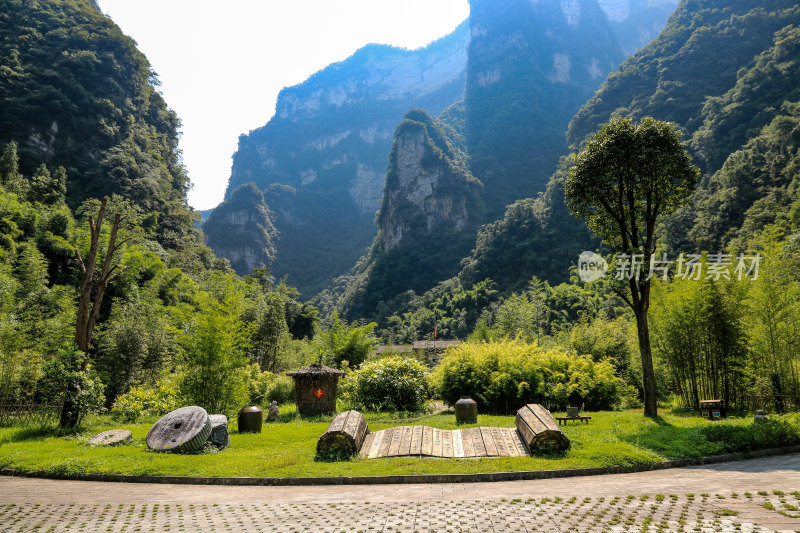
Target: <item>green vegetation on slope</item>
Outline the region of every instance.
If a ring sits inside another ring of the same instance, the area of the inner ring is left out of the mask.
[[[195,217],[185,201],[189,183],[178,149],[179,118],[167,107],[157,88],[157,79],[145,57],[130,39],[89,0],[56,0],[45,2],[1,0],[0,12],[0,146],[16,140],[21,173],[31,176],[42,162],[52,169],[62,166],[66,169],[68,204],[75,209],[85,199],[117,194],[132,201],[146,213],[153,213],[149,223],[159,242],[166,247],[186,246],[186,239],[196,239],[192,232]]]
[[[470,44],[465,101],[466,114],[465,135],[469,149],[471,171],[485,185],[484,200],[490,220],[501,218],[506,206],[519,199],[534,196],[543,191],[559,160],[568,150],[563,134],[571,117],[593,93],[606,74],[617,67],[623,55],[609,27],[607,17],[596,2],[581,2],[578,24],[569,24],[562,12],[562,4],[556,0],[533,2],[522,0],[493,1],[472,0],[470,4],[473,38]]]
[[[572,119],[567,134],[569,144],[575,147],[611,117],[619,115],[635,118],[648,116],[677,123],[691,135],[704,123],[703,108],[707,97],[719,97],[735,85],[740,69],[749,65],[754,58],[772,45],[774,33],[789,25],[800,23],[800,7],[792,0],[683,0],[658,38],[623,63],[618,71],[610,75],[598,92]]]

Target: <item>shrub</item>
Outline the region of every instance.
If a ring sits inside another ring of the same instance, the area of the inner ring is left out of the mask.
[[[364,363],[359,370],[351,372],[341,384],[341,393],[343,400],[355,409],[382,410],[422,411],[427,395],[426,368],[414,359],[391,356],[378,360]]]
[[[349,325],[344,321],[340,319],[338,313],[333,312],[333,325],[327,330],[320,333],[319,342],[325,355],[325,363],[339,369],[346,360],[350,367],[358,367],[367,358],[377,345],[377,339],[374,333],[377,323],[363,323],[355,322]]]
[[[536,345],[517,341],[465,343],[447,350],[440,364],[431,376],[432,382],[443,400],[452,405],[462,396],[471,396],[483,412],[510,413],[528,403],[540,403],[551,409],[561,409],[569,405],[578,405],[591,410],[615,408],[629,391],[620,378],[616,376],[612,359],[594,362],[590,356],[580,355],[557,348],[546,350]]]
[[[249,400],[251,404],[263,405],[275,401],[279,404],[293,402],[295,393],[294,388],[294,380],[287,376],[275,374],[267,371],[261,371],[259,365],[255,363],[248,367],[246,379],[249,393]]]
[[[708,441],[721,443],[724,451],[728,453],[770,448],[800,444],[800,417],[790,415],[782,417],[773,416],[766,420],[749,422],[744,424],[736,420],[721,420],[700,429]]]
[[[117,398],[110,412],[115,419],[130,422],[134,422],[143,415],[162,416],[180,406],[179,396],[176,388],[168,385],[163,385],[153,389],[133,388],[127,393]]]
[[[42,370],[42,377],[39,382],[38,392],[45,401],[64,406],[68,405],[72,407],[75,425],[79,425],[85,415],[92,413],[99,413],[103,411],[105,386],[97,376],[90,365],[84,372],[83,367],[85,355],[74,347],[73,348],[61,350],[57,356],[44,364]],[[64,407],[64,412],[69,408]]]

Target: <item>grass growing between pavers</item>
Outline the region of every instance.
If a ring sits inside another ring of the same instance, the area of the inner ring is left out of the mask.
[[[264,424],[262,434],[238,434],[235,420],[231,419],[231,447],[221,452],[186,455],[154,453],[146,449],[145,438],[154,420],[133,424],[120,424],[106,416],[89,418],[79,433],[63,436],[54,428],[0,428],[0,468],[13,469],[19,473],[43,472],[56,476],[109,473],[139,475],[278,477],[367,476],[422,474],[467,474],[471,473],[645,465],[672,459],[700,457],[738,451],[730,442],[714,442],[705,437],[711,423],[699,417],[666,413],[655,419],[644,418],[640,411],[594,412],[590,424],[572,424],[563,428],[572,442],[571,450],[558,454],[511,458],[457,459],[412,458],[354,459],[334,463],[316,457],[316,441],[330,423],[331,417],[301,418],[295,415],[292,406],[282,406],[281,422]],[[424,425],[444,429],[472,427],[456,425],[452,413],[409,418],[388,414],[367,414],[370,430],[375,431],[399,425]],[[121,427],[132,431],[134,440],[131,445],[104,448],[87,446],[89,436],[102,431]],[[480,415],[478,426],[514,427],[514,417]],[[748,419],[730,419],[716,424],[725,424],[731,434],[745,430],[753,423]],[[793,428],[800,426],[800,417],[788,418]],[[743,443],[738,449],[746,449],[754,447]],[[776,446],[794,442],[772,442]]]

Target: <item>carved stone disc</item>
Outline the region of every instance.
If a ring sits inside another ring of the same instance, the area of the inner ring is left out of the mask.
[[[93,446],[112,446],[131,443],[132,439],[132,435],[131,431],[122,429],[117,429],[113,430],[108,430],[95,435],[89,439],[88,443]]]
[[[155,451],[189,453],[195,452],[203,446],[212,431],[209,414],[202,407],[188,406],[170,412],[153,425],[148,434],[146,440],[148,448]]]

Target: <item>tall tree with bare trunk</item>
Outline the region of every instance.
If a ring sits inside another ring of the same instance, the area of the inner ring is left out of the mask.
[[[108,198],[103,198],[97,217],[89,216],[90,244],[88,255],[85,261],[76,246],[76,256],[80,264],[83,276],[80,292],[75,333],[75,342],[78,348],[83,354],[82,372],[86,372],[89,362],[89,353],[93,331],[98,320],[102,302],[107,288],[112,281],[126,269],[113,263],[114,254],[128,239],[117,241],[122,216],[118,213],[114,215],[102,268],[95,283],[101,233],[108,202]],[[75,383],[70,383],[62,410],[60,423],[62,427],[74,427],[80,419],[77,403],[73,400],[79,391],[73,390],[79,386]]]

